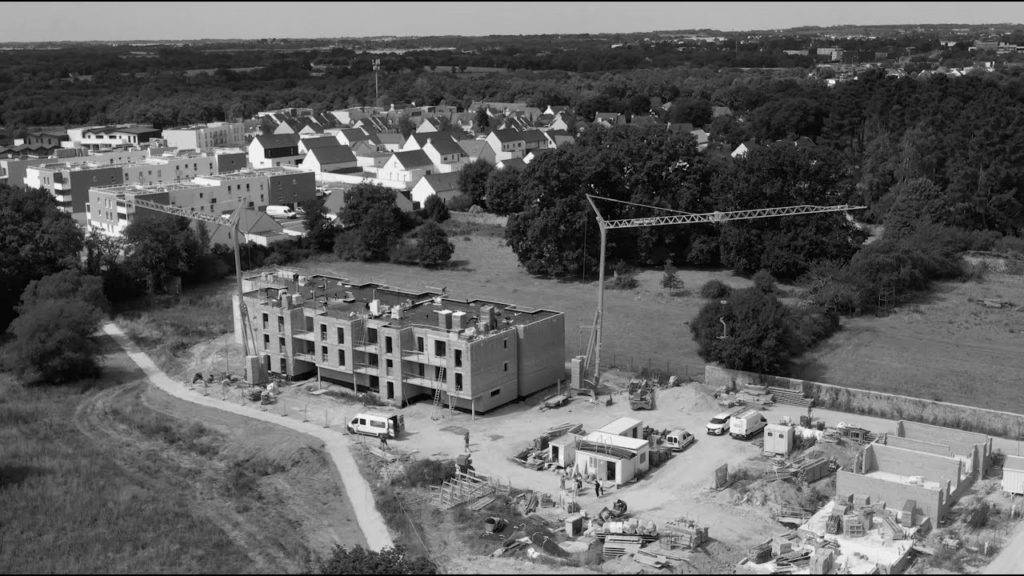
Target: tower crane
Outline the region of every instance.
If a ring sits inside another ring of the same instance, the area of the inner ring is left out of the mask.
[[[231,230],[231,236],[233,245],[237,290],[242,327],[242,344],[245,357],[256,353],[257,347],[251,323],[244,300],[243,293],[241,262],[239,246],[239,237],[241,233],[239,223],[242,208],[237,208],[229,219],[201,212],[197,212],[179,207],[137,198],[130,194],[125,194],[124,201],[126,205],[181,217],[196,221],[222,226],[228,226]]]
[[[592,333],[585,356],[580,385],[582,388],[586,380],[585,375],[592,370],[593,374],[592,386],[595,394],[599,383],[605,283],[606,243],[608,230],[684,224],[715,223],[812,214],[839,212],[844,212],[849,220],[849,211],[866,209],[866,206],[834,205],[798,205],[730,211],[717,211],[705,213],[689,213],[666,208],[622,201],[590,194],[585,195],[595,213],[600,232],[600,248],[598,294],[598,299]],[[674,212],[670,215],[606,220],[597,206],[596,200],[602,200],[657,210]]]

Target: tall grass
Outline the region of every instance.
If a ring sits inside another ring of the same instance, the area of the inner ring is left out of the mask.
[[[0,425],[0,573],[27,572],[235,572],[248,570],[253,563],[223,532],[201,516],[192,514],[188,492],[162,490],[157,493],[136,481],[73,426],[74,409],[83,395],[74,387],[40,387],[27,389],[0,373],[0,395],[3,399]]]

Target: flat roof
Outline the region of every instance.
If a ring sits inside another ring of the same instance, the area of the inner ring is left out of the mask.
[[[256,283],[257,289],[245,293],[246,297],[258,299],[276,299],[279,290],[286,290],[288,294],[301,294],[302,306],[336,319],[367,314],[371,300],[378,299],[382,305],[390,307],[399,306],[403,309],[399,320],[384,314],[374,318],[394,326],[425,325],[438,328],[438,311],[464,312],[466,318],[462,323],[464,329],[474,326],[483,306],[492,305],[499,329],[505,325],[524,325],[555,316],[561,312],[539,309],[532,309],[483,299],[459,300],[445,296],[435,290],[416,291],[373,283],[359,283],[343,278],[320,275],[308,275],[303,286],[291,278],[283,278],[273,273],[273,280],[267,281],[263,275],[253,275],[246,278]]]
[[[598,431],[614,434],[618,435],[638,425],[642,424],[642,421],[631,417],[621,417],[599,428]]]
[[[590,433],[583,439],[587,441],[598,444],[604,444],[626,449],[636,451],[649,444],[648,440],[640,438],[634,438],[622,436],[598,430]]]

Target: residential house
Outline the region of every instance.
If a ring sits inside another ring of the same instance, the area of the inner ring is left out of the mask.
[[[524,154],[530,151],[548,148],[549,146],[549,141],[544,132],[536,129],[528,129],[521,132],[521,136],[524,143]]]
[[[460,146],[452,139],[442,135],[435,139],[428,139],[422,150],[428,157],[439,172],[458,172],[465,164],[469,163],[468,157]]]
[[[520,158],[525,154],[526,148],[526,143],[522,133],[514,130],[500,130],[493,131],[487,136],[486,141],[494,152],[495,162],[513,158]]]
[[[485,412],[552,386],[564,376],[564,313],[523,307],[483,300],[457,300],[435,291],[412,291],[321,275],[306,276],[280,269],[275,273],[256,274],[243,280],[243,297],[259,353],[272,372],[290,378],[316,376],[318,382],[372,395],[379,401],[401,407],[418,398],[438,398],[443,405],[475,413]],[[241,306],[235,304],[236,338],[241,338]]]
[[[76,141],[72,137],[75,129],[69,129],[69,142],[75,146],[90,149],[99,149],[123,146],[138,146],[155,138],[160,138],[161,130],[145,125],[119,125],[117,126],[109,126],[91,127],[79,130],[80,139]]]
[[[495,167],[500,170],[508,168],[519,170],[525,168],[526,164],[523,158],[516,157],[504,160],[498,161]]]
[[[421,178],[436,171],[432,161],[423,150],[409,150],[411,151],[395,152],[378,171],[378,179],[391,184],[399,184],[407,188],[411,186]]]
[[[234,211],[223,225],[206,225],[211,245],[222,245],[230,247],[234,244],[234,236],[236,226],[240,235],[239,243],[243,244],[251,242],[263,246],[269,246],[277,242],[291,239],[292,235],[287,234],[281,224],[261,210],[248,209],[242,208]]]
[[[554,119],[547,125],[547,130],[564,131],[570,133],[572,133],[575,127],[575,123],[574,119],[566,114],[560,113],[555,115]]]
[[[324,203],[325,210],[330,214],[339,215],[342,210],[345,206],[345,200],[347,191],[357,184],[341,183],[332,183],[328,185],[328,192],[325,198]],[[410,192],[406,190],[392,189],[395,194],[395,205],[402,211],[407,213],[417,210],[420,206],[414,204],[412,197]]]
[[[321,146],[310,149],[307,153],[300,167],[319,173],[328,172],[338,173],[357,172],[359,168],[357,158],[349,147],[340,145],[334,138],[329,138],[335,146]]]
[[[329,147],[338,147],[342,145],[334,135],[319,135],[302,137],[298,142],[298,153],[305,154],[314,148]]]
[[[763,147],[752,140],[751,140],[740,143],[732,152],[731,157],[735,158],[744,157],[751,151]]]
[[[416,133],[435,133],[441,131],[441,122],[435,118],[427,117],[421,122],[417,128]]]
[[[68,142],[70,138],[66,130],[46,130],[29,133],[25,136],[25,144],[29,146],[43,147],[47,149],[56,149],[61,148],[63,142]]]
[[[550,148],[557,148],[567,144],[575,144],[575,138],[571,133],[561,130],[549,130],[543,133],[548,140]]]
[[[336,133],[335,137],[340,144],[352,147],[358,142],[369,141],[373,140],[373,137],[365,131],[359,128],[343,128]]]
[[[495,164],[495,153],[489,142],[483,139],[467,140],[459,141],[458,144],[465,153],[469,163],[474,162],[480,158],[491,164]]]
[[[442,202],[446,203],[462,192],[459,186],[459,172],[449,172],[426,175],[420,179],[411,190],[412,201],[419,207],[422,207],[429,196],[437,196]]]
[[[556,105],[558,106],[549,105],[541,114],[548,115],[553,117],[558,116],[564,114],[571,114],[570,107],[563,105]]]
[[[255,168],[265,168],[281,166],[299,166],[306,156],[298,151],[299,136],[295,134],[275,134],[273,135],[260,135],[255,137],[248,146],[248,157],[250,165]]]
[[[376,141],[386,150],[396,152],[401,151],[405,141],[401,134],[396,132],[383,132],[374,134]]]
[[[690,134],[693,135],[696,140],[697,144],[697,148],[700,153],[706,150],[709,144],[709,140],[710,134],[702,129],[696,129],[690,132]]]
[[[594,123],[601,125],[607,128],[612,128],[612,127],[626,124],[625,114],[614,112],[596,112]]]
[[[733,116],[733,112],[730,107],[726,106],[712,106],[712,117],[716,118],[724,116]]]

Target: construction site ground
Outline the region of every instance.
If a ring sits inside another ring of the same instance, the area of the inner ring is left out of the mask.
[[[329,553],[333,545],[366,545],[333,466],[316,440],[280,427],[174,398],[146,383],[145,376],[110,338],[103,337],[103,377],[77,385],[24,387],[0,373],[0,439],[4,447],[0,464],[0,572],[302,572],[316,569],[315,561]]]
[[[715,545],[704,569],[725,569],[744,556],[748,547],[763,541],[767,535],[785,532],[786,528],[773,520],[774,504],[790,505],[832,495],[831,479],[816,483],[817,493],[808,495],[785,482],[758,481],[739,489],[711,490],[713,471],[722,464],[746,469],[757,479],[772,465],[762,454],[760,439],[745,441],[705,435],[704,426],[712,415],[723,410],[701,382],[658,390],[655,410],[631,411],[624,393],[613,394],[612,406],[580,396],[560,409],[541,410],[544,393],[473,418],[469,413],[434,408],[429,399],[401,409],[408,431],[401,439],[390,441],[390,453],[406,458],[453,459],[464,453],[463,434],[469,431],[472,459],[478,473],[498,478],[516,488],[535,490],[559,498],[559,478],[556,472],[531,470],[515,463],[511,458],[546,430],[564,423],[581,424],[589,432],[621,416],[632,416],[657,429],[684,428],[694,433],[698,442],[636,482],[617,489],[612,486],[598,499],[588,485],[576,501],[592,515],[620,498],[628,503],[630,515],[662,525],[684,517],[708,526]],[[313,394],[321,388],[312,380],[285,386],[275,410],[325,421],[330,428],[343,433],[345,419],[362,410],[389,410],[365,405],[360,399],[332,386],[327,393]],[[424,547],[432,553],[455,546],[455,552],[442,553],[441,564],[452,571],[505,571],[512,566],[495,567],[494,560],[486,555],[477,556],[454,545],[428,544]],[[895,432],[895,421],[816,409],[813,414],[833,427],[840,422],[878,432]],[[418,517],[433,539],[446,537],[434,529],[439,521],[425,492],[404,500],[422,509],[408,512]],[[785,415],[796,422],[807,410],[798,406],[776,405],[764,411],[772,423]],[[848,464],[851,452],[822,443],[811,450]],[[377,438],[355,435],[351,439],[368,451],[379,446]],[[995,438],[994,447],[1010,454],[1018,453],[1017,443]],[[621,387],[626,380],[623,374],[611,373],[606,381]]]

